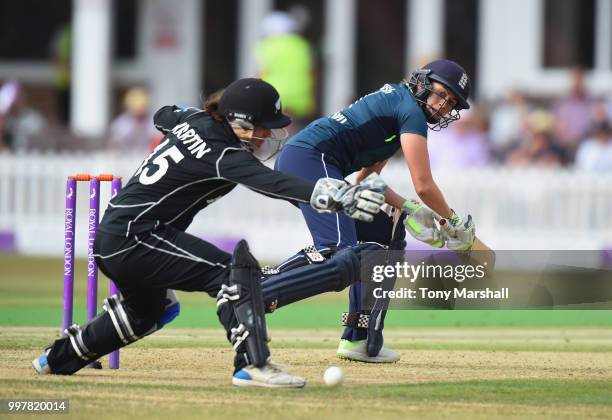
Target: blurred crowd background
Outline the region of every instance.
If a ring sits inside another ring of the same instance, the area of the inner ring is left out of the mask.
[[[558,89],[533,89],[533,83],[510,82],[507,89],[491,92],[480,80],[497,76],[483,74],[480,37],[487,35],[483,17],[487,0],[388,0],[380,2],[339,0],[343,7],[352,7],[352,38],[346,41],[353,44],[352,82],[346,98],[334,101],[338,109],[388,82],[399,82],[411,69],[439,56],[456,60],[468,70],[474,82],[473,107],[446,130],[430,133],[431,166],[452,169],[487,165],[569,167],[590,171],[612,171],[612,91],[601,85],[601,50],[602,26],[611,26],[609,0],[534,0],[545,13],[538,26],[542,32],[540,68],[558,74]],[[0,151],[10,152],[104,149],[144,155],[161,137],[151,124],[153,113],[161,101],[149,79],[129,75],[130,62],[137,68],[147,19],[159,26],[181,25],[158,0],[154,18],[143,0],[53,1],[24,0],[20,2],[1,2],[0,13]],[[329,43],[322,31],[329,14],[344,10],[328,5],[326,1],[254,0],[250,2],[234,0],[220,2],[179,0],[172,7],[190,7],[200,12],[192,36],[199,39],[202,60],[194,71],[198,96],[216,92],[237,77],[257,76],[269,81],[281,92],[285,108],[294,118],[293,132],[328,111],[324,95],[338,95],[328,87],[333,76],[324,66],[343,65],[325,58]],[[89,132],[75,124],[73,81],[75,11],[77,7],[108,8],[111,43],[109,95],[104,132]],[[421,40],[410,40],[411,13],[431,10],[428,34]],[[181,35],[169,27],[155,34],[158,48],[173,48]],[[165,95],[167,102],[198,106],[197,102],[177,92],[176,98]],[[527,48],[516,22],[515,49]],[[111,73],[116,65],[123,66],[123,76]],[[415,43],[432,48],[407,51]],[[177,82],[170,73],[164,82],[171,86]],[[605,20],[596,18],[604,10],[610,14]],[[611,50],[612,36],[608,33],[606,49]],[[501,44],[496,54],[508,54]],[[603,57],[610,61],[610,50]],[[531,78],[542,78],[540,71]],[[612,78],[608,62],[607,77]],[[247,45],[240,39],[249,36]],[[26,13],[37,8],[38,14]]]
[[[284,110],[294,118],[291,134],[319,116],[328,116],[387,83],[398,83],[414,69],[440,57],[459,62],[473,79],[472,108],[446,129],[428,134],[433,175],[453,209],[474,215],[480,236],[496,249],[612,249],[612,173],[612,0],[27,0],[0,2],[0,251],[60,256],[66,175],[77,173],[113,173],[126,179],[162,138],[152,124],[152,115],[161,106],[171,104],[200,106],[204,98],[217,93],[238,77],[260,77],[272,83],[281,93]],[[296,209],[239,187],[219,205],[211,206],[190,225],[190,232],[229,249],[239,238],[246,238],[259,256],[270,261],[280,260],[309,242],[308,232]],[[383,176],[398,192],[415,196],[406,167],[399,155],[386,166]],[[258,200],[245,219],[242,203]],[[77,242],[87,237],[84,223],[77,228]],[[103,187],[101,208],[105,208],[109,196]],[[80,214],[86,211],[85,194],[81,195]]]

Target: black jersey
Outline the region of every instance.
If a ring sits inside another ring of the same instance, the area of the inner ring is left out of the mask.
[[[166,135],[164,139],[143,162],[119,194],[111,200],[99,227],[102,232],[127,236],[154,229],[161,224],[167,224],[184,231],[198,212],[208,205],[231,191],[239,183],[253,190],[271,197],[283,199],[295,203],[308,203],[314,187],[311,181],[277,172],[265,166],[248,151],[244,149],[228,124],[214,120],[207,112],[194,108],[181,109],[175,106],[165,106],[154,115],[155,126]]]

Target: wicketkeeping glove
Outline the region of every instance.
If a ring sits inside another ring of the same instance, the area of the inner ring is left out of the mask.
[[[376,174],[372,174],[367,177],[358,185],[354,185],[348,184],[343,181],[330,178],[323,178],[318,180],[313,191],[310,202],[312,207],[321,213],[342,211],[349,216],[355,219],[366,222],[371,222],[375,214],[379,212],[381,207],[384,203],[384,192],[386,189],[386,183]]]
[[[420,201],[413,199],[405,201],[402,206],[403,211],[407,214],[404,223],[407,231],[416,239],[437,248],[444,247],[444,237],[438,229],[434,220],[434,212],[425,206]]]
[[[440,219],[439,223],[444,236],[446,240],[447,248],[459,252],[469,252],[475,240],[475,225],[473,221],[472,216],[468,214],[465,221],[453,211],[452,216],[448,219]]]

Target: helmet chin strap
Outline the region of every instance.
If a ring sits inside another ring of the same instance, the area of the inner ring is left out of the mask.
[[[258,140],[266,141],[270,140],[273,141],[283,141],[287,139],[288,137],[288,130],[284,128],[280,128],[278,129],[273,129],[276,130],[282,130],[283,134],[282,137],[271,136],[267,137],[263,137],[252,135],[249,137],[242,137],[237,134],[236,135],[241,141],[245,141],[248,142],[253,139]],[[242,128],[240,127],[236,127],[232,125],[233,128]]]
[[[274,130],[282,130],[283,134],[282,137],[270,136],[272,137],[263,137],[252,135],[248,137],[244,137],[235,132],[236,137],[238,138],[241,144],[245,149],[254,154],[257,159],[263,162],[267,161],[274,156],[281,150],[282,146],[281,142],[287,139],[288,135],[287,129],[283,128]],[[258,156],[258,148],[252,142],[252,140],[260,140],[265,143],[261,145],[260,148],[264,146],[268,142],[278,142],[276,149],[269,155],[265,157]],[[227,121],[232,128],[244,131],[249,131],[253,132],[255,130],[255,126],[251,122],[239,119],[228,120]]]
[[[282,137],[278,137],[275,135],[268,137],[262,137],[254,136],[254,135],[250,138],[254,139],[266,141],[268,140],[275,141],[283,141],[287,139],[289,135],[288,129],[284,128],[276,128],[278,129],[273,129],[272,133],[276,132],[277,131],[282,131]]]

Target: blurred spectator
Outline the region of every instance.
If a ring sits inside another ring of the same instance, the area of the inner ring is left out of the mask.
[[[607,121],[603,120],[596,124],[593,130],[592,136],[580,144],[577,151],[575,165],[577,169],[588,171],[612,171],[612,129]]]
[[[120,151],[124,153],[145,154],[149,149],[150,145],[155,139],[159,133],[154,127],[152,115],[150,108],[150,99],[146,90],[142,88],[136,87],[128,90],[124,97],[124,112],[117,116],[111,123],[109,133],[109,147],[111,150]]]
[[[40,113],[29,107],[27,103],[27,99],[19,82],[13,80],[5,83],[0,89],[0,150],[7,149],[15,151],[24,151],[29,149],[49,147],[45,142],[45,136],[46,122]]]
[[[262,22],[262,38],[256,46],[256,57],[259,70],[259,76],[274,86],[278,91],[282,100],[283,110],[293,117],[295,124],[289,127],[289,132],[294,132],[300,129],[312,116],[315,106],[313,58],[310,43],[298,33],[306,24],[308,20],[304,8],[296,9],[296,16],[286,12],[275,11],[267,15]]]
[[[55,69],[55,78],[54,83],[57,95],[59,119],[64,125],[68,125],[70,116],[70,104],[71,68],[71,59],[72,35],[70,21],[63,24],[58,30],[52,42],[51,49],[51,53]]]
[[[487,133],[484,119],[475,108],[473,108],[468,111],[461,111],[461,118],[457,121],[452,123],[446,129],[439,131],[430,131],[428,135],[428,146],[431,165],[433,169],[464,168],[477,167],[485,165],[489,162],[489,148],[487,142]]]
[[[601,100],[602,108],[603,112],[605,113],[605,117],[608,121],[612,121],[612,96],[609,96]]]
[[[553,105],[553,109],[556,119],[556,133],[560,145],[573,155],[578,143],[585,138],[590,131],[592,122],[593,100],[587,95],[584,83],[584,72],[582,68],[574,68],[571,72],[571,87],[569,95],[560,99]]]
[[[592,108],[591,123],[590,129],[587,135],[592,135],[594,131],[592,131],[604,121],[610,121],[610,117],[608,107],[607,99],[603,98],[599,98],[594,100]]]
[[[505,100],[493,108],[490,117],[490,130],[489,134],[492,152],[498,161],[502,161],[510,150],[516,147],[525,136],[526,130],[523,123],[530,109],[530,106],[524,93],[518,90],[513,90]]]
[[[507,162],[513,166],[535,166],[554,167],[561,166],[565,160],[565,153],[563,149],[557,145],[554,135],[555,120],[554,116],[547,110],[540,109],[532,112],[526,117],[526,126],[528,129],[526,136],[516,150],[509,155]]]

